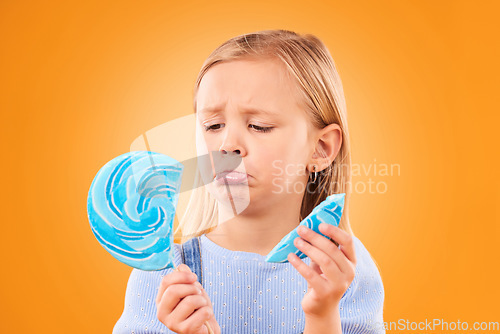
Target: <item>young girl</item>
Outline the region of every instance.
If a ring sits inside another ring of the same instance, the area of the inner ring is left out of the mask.
[[[384,290],[380,274],[368,251],[352,233],[348,217],[350,186],[350,149],[345,101],[341,81],[330,53],[318,37],[281,30],[267,30],[235,37],[222,44],[206,60],[197,79],[194,94],[194,108],[197,120],[198,154],[208,153],[213,159],[216,152],[223,157],[236,157],[240,163],[227,173],[216,165],[210,183],[198,175],[198,181],[203,185],[194,189],[186,213],[179,225],[186,242],[174,245],[175,261],[179,271],[168,269],[150,272],[133,269],[127,287],[123,314],[115,326],[113,333],[162,333],[207,334],[209,326],[214,333],[382,333]],[[320,231],[331,240],[309,229],[300,230],[294,245],[308,257],[301,259],[291,253],[286,263],[265,263],[266,255],[320,203],[330,194],[345,193],[345,205],[339,227],[327,224],[320,225]]]

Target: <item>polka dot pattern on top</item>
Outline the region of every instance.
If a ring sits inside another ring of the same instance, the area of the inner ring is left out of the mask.
[[[305,316],[300,303],[307,290],[307,282],[290,263],[265,263],[265,256],[254,253],[228,250],[216,244],[204,235],[201,235],[201,246],[203,265],[203,285],[211,300],[214,310],[214,314],[224,334],[251,333],[301,333],[305,325]],[[384,329],[376,325],[383,322],[384,289],[379,271],[369,253],[359,239],[354,236],[357,263],[355,278],[340,301],[339,309],[343,333],[385,333]],[[124,311],[114,327],[113,334],[174,333],[157,319],[155,302],[159,284],[164,276],[173,270],[170,268],[159,271],[144,271],[137,269],[132,270],[126,289]],[[181,262],[180,245],[174,243],[175,262],[177,267]],[[311,259],[307,257],[301,260],[309,265]]]

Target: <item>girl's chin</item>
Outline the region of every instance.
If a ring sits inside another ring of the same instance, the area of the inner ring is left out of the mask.
[[[248,186],[238,185],[218,186],[220,185],[211,185],[208,189],[211,195],[219,201],[224,203],[237,202],[248,203],[250,198],[250,191]]]

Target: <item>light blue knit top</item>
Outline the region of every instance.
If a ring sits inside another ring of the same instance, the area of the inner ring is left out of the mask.
[[[216,244],[204,235],[201,235],[201,247],[203,278],[203,285],[213,305],[215,316],[223,334],[250,333],[299,333],[304,330],[305,315],[301,307],[301,301],[307,290],[307,282],[290,263],[265,263],[265,256],[255,253],[228,250]],[[386,333],[382,327],[383,317],[384,289],[380,274],[368,251],[355,235],[354,240],[357,262],[354,280],[340,301],[339,308],[343,333]],[[133,268],[128,282],[123,313],[114,328],[113,334],[148,333],[173,333],[157,319],[155,299],[162,278],[174,269],[169,268],[159,271],[144,271]],[[180,245],[174,243],[175,262],[177,266],[181,263]],[[302,260],[309,265],[311,259],[307,257]]]

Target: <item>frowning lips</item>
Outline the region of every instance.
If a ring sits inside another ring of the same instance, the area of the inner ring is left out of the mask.
[[[231,184],[247,182],[248,176],[246,173],[244,173],[232,170],[226,170],[222,172],[221,172],[216,175],[216,180],[219,182],[223,182],[223,181]]]

